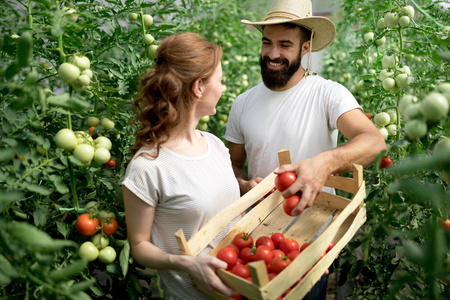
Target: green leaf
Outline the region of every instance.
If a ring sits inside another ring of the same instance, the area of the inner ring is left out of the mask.
[[[67,194],[69,191],[69,189],[66,184],[65,184],[63,179],[62,176],[53,174],[54,175],[49,176],[50,181],[53,183],[57,191],[61,194]]]
[[[23,188],[31,192],[37,193],[44,196],[49,196],[52,192],[50,189],[44,186],[39,185],[35,184],[27,184],[29,183],[22,185]]]
[[[30,60],[32,56],[33,46],[33,39],[31,34],[30,31],[26,31],[21,34],[21,35],[18,42],[17,59],[17,64],[19,68],[25,67],[29,65],[30,64]]]
[[[59,221],[56,222],[58,232],[62,234],[64,238],[67,238],[70,232],[70,230],[67,224],[63,222]]]
[[[43,227],[47,222],[50,211],[46,208],[38,204],[37,205],[37,210],[36,210],[33,212],[34,224],[36,227]]]
[[[0,195],[0,212],[3,212],[8,206],[9,208],[9,204],[14,202],[19,201],[24,198],[24,194],[22,191],[12,190],[8,191],[4,190],[1,190]]]
[[[128,263],[130,256],[130,245],[128,240],[127,239],[120,254],[120,258],[119,259],[123,277],[127,277],[126,276],[128,272],[129,263]]]

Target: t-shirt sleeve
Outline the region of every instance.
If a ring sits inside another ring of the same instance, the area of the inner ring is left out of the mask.
[[[238,144],[244,144],[245,140],[241,130],[241,126],[239,125],[242,111],[241,101],[239,101],[240,97],[238,97],[233,103],[229,114],[225,133],[224,137],[227,141]]]
[[[152,206],[156,206],[158,202],[158,192],[157,183],[158,179],[155,175],[156,171],[150,166],[152,165],[148,163],[150,159],[145,157],[141,155],[133,159],[128,165],[124,179],[122,182],[122,185],[129,189],[133,193],[142,200],[148,204]]]
[[[341,84],[334,82],[328,90],[329,98],[330,99],[329,106],[329,126],[333,129],[337,129],[337,121],[340,116],[345,113],[354,109],[360,109],[362,112],[362,108],[359,104],[355,98],[347,88]]]

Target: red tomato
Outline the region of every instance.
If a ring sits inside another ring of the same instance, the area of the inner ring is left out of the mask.
[[[108,167],[113,168],[116,166],[116,163],[114,159],[110,158],[106,164]]]
[[[244,265],[245,263],[239,256],[236,263],[236,265]]]
[[[326,251],[327,254],[335,245],[336,244],[332,241],[331,241]]]
[[[288,258],[292,261],[300,254],[300,251],[298,250],[294,250],[292,251],[287,254]]]
[[[242,249],[240,253],[240,257],[244,262],[245,263],[252,262],[254,259],[254,252],[252,252],[252,248],[248,247],[246,247]]]
[[[278,232],[274,233],[273,233],[271,237],[272,240],[276,249],[280,248],[279,247],[279,244],[281,240],[285,238],[283,234]]]
[[[275,257],[270,261],[269,265],[269,269],[271,273],[275,273],[278,274],[288,266],[291,262],[291,260],[286,256],[285,256],[281,258],[279,257]]]
[[[246,299],[243,295],[239,294],[237,294],[233,296],[232,295],[231,299],[238,300],[242,300]]]
[[[443,228],[448,229],[450,229],[450,219],[446,219],[448,220],[443,221]]]
[[[300,248],[300,252],[301,252],[308,247],[308,246],[312,243],[308,242],[303,244],[302,245]]]
[[[284,253],[288,253],[292,251],[297,250],[299,249],[299,245],[297,241],[293,239],[289,238],[284,238],[286,239],[281,240],[280,245],[280,250],[284,252]]]
[[[275,179],[275,187],[278,191],[282,192],[285,190],[294,183],[297,177],[295,174],[295,173],[288,171],[278,175],[277,176]]]
[[[372,113],[365,113],[366,117],[370,120],[372,119]]]
[[[114,218],[108,217],[107,219],[103,219],[102,222],[103,233],[107,235],[111,235],[115,233],[117,231],[118,227],[118,223],[116,219]]]
[[[269,272],[268,275],[269,280],[271,280],[277,276],[277,274],[275,273]]]
[[[393,160],[391,158],[387,157],[383,157],[380,163],[380,167],[383,168],[387,168],[391,166],[392,166],[393,162]]]
[[[250,272],[248,266],[246,265],[240,265],[236,264],[231,270],[232,273],[240,277],[245,278],[246,278],[250,276]]]
[[[277,256],[282,257],[286,255],[284,252],[278,249],[274,249],[273,251],[272,249],[272,253],[274,257]]]
[[[276,249],[275,248],[274,243],[270,237],[266,236],[261,236],[256,240],[255,245],[257,247],[263,245],[268,247],[272,250]]]
[[[246,247],[250,247],[250,249],[253,245],[253,238],[247,233],[242,233],[239,233],[235,236],[233,240],[233,244],[235,245],[241,250]]]
[[[256,251],[254,255],[254,261],[258,261],[261,260],[265,261],[265,264],[268,264],[272,259],[273,258],[272,249],[264,245],[261,245],[256,248]]]
[[[236,253],[232,248],[228,247],[222,247],[217,253],[216,257],[221,260],[227,263],[227,270],[231,270],[236,264],[238,259],[238,255]]]
[[[287,215],[288,214],[290,216],[294,216],[292,215],[292,211],[297,205],[300,201],[301,199],[302,198],[297,195],[291,195],[291,196],[285,199],[283,203],[283,209]],[[301,214],[303,211],[303,210],[299,213]]]
[[[230,244],[224,247],[228,247],[234,250],[238,256],[239,257],[240,252],[239,248],[235,245],[234,244]]]
[[[100,223],[97,217],[91,218],[90,213],[86,213],[81,215],[77,218],[76,224],[76,228],[79,233],[85,236],[90,236],[94,235],[97,231],[99,226],[100,226]]]

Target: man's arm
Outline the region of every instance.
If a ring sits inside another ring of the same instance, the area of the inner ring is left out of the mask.
[[[288,171],[294,172],[297,176],[297,180],[286,190],[281,194],[286,198],[302,190],[302,199],[293,211],[293,215],[297,214],[305,208],[311,206],[323,187],[327,177],[333,173],[340,173],[350,171],[354,163],[366,166],[376,161],[375,155],[386,149],[386,144],[380,132],[370,120],[358,109],[354,109],[341,115],[337,122],[338,128],[349,141],[348,143],[328,151],[323,152],[311,158],[289,165],[282,166],[275,171],[276,175]]]
[[[247,175],[245,169],[246,158],[247,158],[244,144],[237,144],[230,142],[227,144],[230,154],[233,170],[238,181],[240,189],[241,195],[243,195],[258,184],[258,183],[262,181],[262,178],[258,177],[251,180],[247,180]]]

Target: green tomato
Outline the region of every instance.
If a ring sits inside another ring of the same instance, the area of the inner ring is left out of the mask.
[[[130,21],[134,21],[138,19],[138,14],[133,12],[130,12],[128,16],[128,17]]]
[[[206,131],[208,128],[208,124],[206,123],[198,123],[197,128],[202,131]]]
[[[389,109],[387,112],[388,116],[389,114],[390,120],[389,124],[393,124],[397,122],[397,113],[395,109]]]
[[[102,262],[106,264],[110,264],[111,263],[115,260],[116,256],[116,252],[114,248],[110,246],[106,246],[106,247],[99,251],[99,254],[98,259]]]
[[[387,78],[383,80],[382,85],[385,90],[390,91],[394,89],[396,85],[396,83],[394,79],[391,78]]]
[[[385,127],[381,127],[380,126],[379,131],[383,137],[385,141],[388,139],[388,135],[389,135],[388,131]]]
[[[393,55],[385,55],[382,59],[382,67],[385,69],[394,68],[395,66],[396,61],[396,57]]]
[[[93,159],[95,151],[94,147],[90,146],[92,145],[84,144],[80,144],[76,146],[73,152],[73,155],[82,162],[84,163],[88,163]]]
[[[403,114],[405,121],[408,122],[414,119],[420,118],[422,115],[420,111],[420,103],[413,103],[409,105],[404,109]]]
[[[407,5],[405,6],[401,8],[400,7],[400,12],[404,14],[410,18],[411,19],[413,19],[415,14],[415,10],[413,6],[409,5]]]
[[[393,72],[390,71],[386,69],[383,69],[380,71],[379,78],[381,81],[385,80],[385,79],[390,77],[393,76]]]
[[[110,151],[108,149],[104,148],[96,148],[94,154],[94,158],[93,156],[94,161],[98,163],[103,164],[107,163],[111,157]]]
[[[379,20],[378,18],[377,24],[377,28],[382,29],[386,28],[386,24],[385,23],[384,18],[380,18]]]
[[[76,83],[82,86],[83,87],[88,86],[90,83],[90,79],[88,75],[83,75],[83,74],[81,75],[77,78]]]
[[[434,155],[438,155],[446,153],[450,153],[450,138],[446,137],[444,137],[437,142],[434,147],[433,150]]]
[[[68,7],[64,7],[62,10],[66,15],[67,19],[73,22],[76,22],[78,18],[78,16],[77,11],[73,8]]]
[[[387,130],[389,135],[396,135],[397,131],[397,126],[395,124],[391,124],[386,127]]]
[[[449,103],[446,98],[442,94],[435,92],[431,92],[422,100],[420,109],[422,114],[429,120],[434,121],[438,121],[442,118],[446,116],[449,110]]]
[[[404,129],[406,134],[411,138],[420,138],[426,135],[428,130],[426,122],[422,120],[418,119],[413,119],[415,120],[408,121],[405,125]]]
[[[58,71],[58,75],[60,79],[67,83],[73,83],[80,75],[80,69],[76,66],[70,63],[63,63],[59,66]]]
[[[104,148],[108,150],[111,150],[112,148],[112,143],[109,138],[108,138],[104,136],[99,136],[95,141],[95,147],[96,149],[100,148]]]
[[[392,28],[396,27],[398,23],[399,19],[399,15],[397,13],[393,13],[389,12],[385,14],[384,21],[387,27]]]
[[[103,235],[100,233],[96,234],[92,237],[92,242],[99,250],[103,249],[109,245],[109,239],[108,237]]]
[[[400,16],[398,23],[401,26],[399,27],[404,27],[408,26],[410,22],[410,18],[407,16],[402,16],[401,18]]]
[[[403,73],[396,75],[395,81],[396,85],[400,88],[405,88],[409,86],[408,75],[404,73]]]
[[[96,117],[88,117],[87,120],[87,125],[90,127],[96,127],[99,123],[99,119]]]
[[[99,257],[99,250],[92,242],[88,241],[85,241],[80,247],[78,251],[79,256],[86,259],[90,262],[93,261]]]
[[[153,23],[153,17],[151,15],[147,14],[143,15],[143,18],[144,26],[147,27],[151,26]]]
[[[85,144],[92,145],[94,142],[93,138],[86,132],[82,131],[74,131],[75,135],[77,138],[78,144]]]
[[[146,50],[147,54],[150,59],[155,59],[157,56],[157,52],[158,46],[153,44],[149,46],[148,46]]]
[[[115,125],[113,121],[107,118],[102,118],[100,122],[100,125],[107,130],[109,130],[113,128],[114,128]]]
[[[384,45],[386,41],[386,37],[384,36],[374,41],[376,46],[380,46]]]
[[[80,69],[80,71],[86,70],[90,68],[90,59],[83,55],[75,55],[70,57],[69,62],[76,66]]]
[[[65,128],[58,131],[59,132],[55,135],[54,140],[57,146],[65,150],[70,151],[74,149],[78,145],[78,141],[73,131],[69,129]]]
[[[145,34],[144,36],[144,40],[145,44],[149,45],[149,44],[153,43],[155,39],[154,38],[151,34]]]
[[[385,112],[381,112],[381,113],[376,114],[374,118],[374,122],[380,127],[383,127],[389,124],[390,124],[390,118],[389,114]]]
[[[97,212],[98,208],[98,202],[96,201],[92,201],[88,202],[85,206],[85,208],[86,212],[91,213],[92,213],[92,214]]]
[[[410,104],[417,103],[417,97],[413,95],[408,94],[404,94],[400,99],[398,107],[401,114],[403,114],[406,107],[410,105]]]
[[[210,119],[210,116],[208,115],[206,116],[205,116],[201,118],[200,118],[199,122],[200,120],[200,123],[208,123]]]
[[[372,32],[368,32],[364,34],[364,39],[366,42],[370,42],[373,41],[374,37],[374,33]]]
[[[81,75],[86,75],[90,78],[88,79],[91,79],[93,78],[93,74],[92,70],[88,69],[84,70],[81,72]]]

